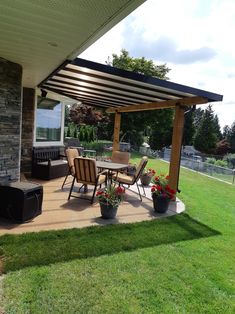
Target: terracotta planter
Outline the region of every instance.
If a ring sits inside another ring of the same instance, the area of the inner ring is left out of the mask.
[[[151,176],[143,175],[140,177],[141,183],[142,185],[147,186],[150,184],[152,177]]]
[[[170,199],[161,195],[159,196],[158,196],[154,194],[152,196],[153,200],[153,204],[155,212],[160,213],[165,213],[168,209],[170,201]]]
[[[118,205],[114,206],[109,204],[100,203],[100,207],[101,213],[102,218],[107,219],[111,219],[115,218],[117,213]]]

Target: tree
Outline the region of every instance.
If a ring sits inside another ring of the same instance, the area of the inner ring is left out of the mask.
[[[89,106],[84,105],[80,104],[81,105],[74,104],[70,109],[69,115],[70,121],[72,121],[74,125],[73,133],[70,129],[70,133],[74,135],[74,138],[78,136],[77,132],[79,129],[79,140],[84,141],[90,142],[97,138],[100,133],[102,135],[103,129],[110,123],[109,115],[104,114],[102,110],[97,110]],[[102,139],[110,139],[110,131],[107,137],[102,137]]]
[[[193,124],[194,122],[194,128],[197,129],[198,129],[199,126],[202,118],[204,114],[204,110],[200,108],[197,108],[194,113],[194,119]]]
[[[217,155],[221,155],[223,156],[229,152],[231,147],[230,148],[230,143],[226,140],[228,139],[223,139],[217,143],[216,146],[216,153]]]
[[[219,120],[217,115],[214,115],[214,129],[215,133],[219,140],[223,139],[222,138],[222,134],[220,128]]]
[[[223,129],[222,137],[225,139],[229,140],[231,135],[231,128],[227,125],[225,125]]]
[[[194,112],[193,110],[189,110],[185,115],[184,131],[183,136],[183,145],[192,145],[193,143],[193,138],[195,133],[194,118]]]
[[[94,108],[84,105],[79,105],[75,104],[71,107],[69,115],[72,122],[73,121],[78,126],[86,124],[89,125],[96,125],[103,119],[103,115],[101,111],[95,110]]]
[[[211,105],[209,105],[204,112],[201,120],[197,129],[194,141],[194,145],[196,149],[204,153],[206,153],[210,154],[215,153],[216,143],[217,143],[219,139],[218,134],[216,127],[217,127],[215,120],[214,113],[212,109]]]
[[[230,128],[228,125],[226,125],[224,126],[223,131],[223,138],[227,140],[229,142],[230,146],[230,148],[231,152],[235,152],[235,120],[231,126]]]
[[[65,112],[64,125],[67,127],[70,121],[71,121],[69,115],[70,109],[68,105],[65,105]]]
[[[162,79],[169,79],[166,75],[168,74],[170,70],[166,65],[166,64],[159,65],[155,65],[153,61],[152,60],[148,60],[143,57],[139,58],[136,58],[130,57],[129,52],[124,49],[122,49],[120,55],[114,54],[112,54],[112,59],[108,58],[107,64],[118,68],[146,75],[156,77]]]
[[[172,125],[173,113],[172,109],[166,109],[162,110],[146,111],[141,112],[123,113],[121,120],[121,139],[128,141],[132,144],[138,146],[142,144],[144,139],[144,135],[148,133],[151,139],[151,148],[155,147],[162,148],[163,143],[169,145],[171,142],[171,137],[169,141],[169,131]],[[146,60],[144,57],[140,58],[132,58],[127,51],[123,49],[120,55],[114,54],[113,53],[112,58],[108,58],[107,64],[121,69],[130,71],[163,79],[168,79],[167,75],[170,70],[165,64],[159,65],[155,65],[152,60]],[[158,140],[158,144],[154,142]],[[165,140],[161,141],[163,137]],[[159,130],[161,127],[161,133]]]
[[[234,121],[231,127],[231,130],[229,140],[231,148],[231,152],[234,153],[235,151],[235,121]]]
[[[151,148],[155,150],[161,150],[162,148],[170,145],[172,141],[172,110],[168,110],[164,109],[160,110],[157,110],[158,118],[159,119],[156,119],[154,123],[152,123],[153,126],[151,134],[149,138],[149,143]],[[166,125],[168,126],[166,129]]]

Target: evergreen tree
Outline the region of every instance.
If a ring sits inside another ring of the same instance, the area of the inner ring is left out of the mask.
[[[77,126],[75,124],[74,130],[73,137],[76,138],[78,137]]]
[[[69,105],[65,105],[65,112],[64,125],[67,126],[68,126],[69,122],[71,121],[70,118],[69,114],[70,110],[71,109],[67,106]]]
[[[222,138],[222,134],[220,128],[219,120],[217,115],[214,115],[214,127],[215,133],[218,139],[221,140]]]
[[[222,137],[225,139],[229,140],[231,135],[231,128],[227,125],[225,125],[223,129]]]
[[[194,112],[193,110],[189,110],[185,115],[184,131],[183,138],[183,145],[192,145],[193,143],[193,138],[195,133],[194,118]]]
[[[209,105],[204,112],[201,120],[197,129],[194,141],[194,147],[201,152],[211,154],[215,152],[216,144],[219,140],[217,130],[216,130],[214,113],[211,106],[212,105]]]
[[[235,121],[234,121],[231,127],[231,130],[229,140],[231,148],[231,152],[234,153],[235,153]]]
[[[69,127],[68,125],[67,132],[67,137],[71,137],[70,125]]]
[[[204,114],[204,110],[200,108],[197,108],[194,113],[194,119],[193,121],[195,130],[198,129],[199,126],[202,118]]]

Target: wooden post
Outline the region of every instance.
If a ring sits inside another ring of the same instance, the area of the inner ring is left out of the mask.
[[[113,143],[113,151],[119,150],[119,145],[120,147],[119,140],[120,129],[121,119],[121,112],[120,114],[117,110],[115,113],[115,116],[114,128]]]
[[[175,114],[173,127],[172,144],[171,152],[170,167],[169,173],[170,179],[169,183],[170,187],[176,190],[177,190],[178,186],[178,181],[180,169],[181,149],[182,143],[184,124],[184,107],[179,105],[177,105],[175,109]]]

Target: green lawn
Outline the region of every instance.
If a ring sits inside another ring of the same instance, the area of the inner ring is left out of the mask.
[[[6,313],[200,313],[235,313],[235,187],[182,168],[180,183],[181,192],[178,196],[186,203],[186,213],[165,219],[134,224],[97,227],[50,232],[0,237],[0,242],[4,276],[2,283],[2,302]],[[149,162],[149,166],[163,173],[168,173],[168,164],[152,158]],[[138,162],[138,155],[132,162]]]

